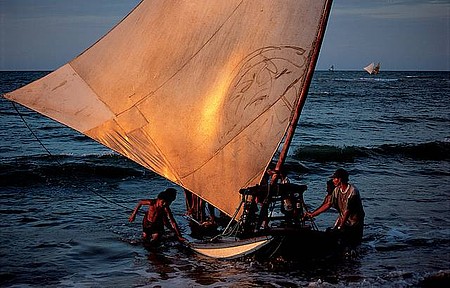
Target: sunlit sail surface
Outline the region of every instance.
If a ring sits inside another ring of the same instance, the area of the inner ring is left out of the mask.
[[[314,68],[313,53],[320,44],[319,32],[324,25],[330,1],[321,0],[193,1],[144,0],[120,23],[104,37],[76,58],[47,76],[5,96],[77,130],[198,195],[229,215],[233,214],[240,201],[239,189],[258,183],[277,149],[285,133],[300,95],[305,88],[307,71]]]

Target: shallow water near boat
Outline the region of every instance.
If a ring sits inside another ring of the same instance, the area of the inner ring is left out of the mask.
[[[70,287],[74,286],[133,287],[137,286],[188,287],[299,287],[314,284],[340,287],[357,286],[387,286],[406,287],[423,285],[436,281],[448,283],[450,266],[450,184],[450,118],[447,105],[450,92],[450,72],[384,72],[372,77],[363,72],[319,72],[315,74],[288,160],[289,176],[292,182],[309,185],[304,199],[311,207],[317,207],[323,199],[327,177],[338,167],[345,167],[350,173],[350,181],[360,189],[366,213],[365,237],[357,258],[338,261],[320,261],[300,263],[286,263],[281,260],[261,263],[250,259],[223,261],[205,258],[176,243],[170,242],[156,250],[146,250],[140,243],[140,220],[128,224],[128,217],[137,201],[142,198],[156,197],[157,193],[172,185],[168,182],[79,134],[22,107],[18,107],[20,114],[49,152],[45,151],[26,126],[10,102],[0,98],[1,143],[0,148],[0,213],[1,217],[0,266],[0,282],[2,286],[45,286]],[[46,72],[0,72],[0,93],[10,91],[46,74]],[[184,217],[184,200],[180,189],[172,208],[180,225],[186,233],[190,231]],[[326,213],[317,218],[317,225],[323,230],[332,224],[336,214]]]

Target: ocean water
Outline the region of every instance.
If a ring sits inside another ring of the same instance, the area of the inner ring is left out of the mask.
[[[0,286],[7,287],[302,287],[437,287],[450,284],[450,72],[383,72],[373,77],[361,71],[332,72],[316,71],[288,159],[290,181],[309,185],[304,199],[311,207],[317,207],[323,199],[327,177],[338,167],[345,167],[350,173],[350,179],[360,190],[366,214],[364,239],[357,259],[307,263],[261,263],[248,259],[221,261],[198,256],[177,243],[168,243],[154,251],[145,250],[140,243],[140,219],[128,224],[128,216],[139,199],[152,197],[172,184],[72,130],[1,98],[0,105]],[[11,91],[49,72],[0,72],[0,93]],[[171,206],[184,233],[189,232],[186,220],[182,216],[185,210],[182,194],[179,188],[179,197]],[[322,230],[331,225],[336,215],[331,212],[318,216],[317,223]]]

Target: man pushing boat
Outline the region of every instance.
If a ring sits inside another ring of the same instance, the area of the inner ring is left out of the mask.
[[[133,222],[139,209],[143,205],[148,205],[148,209],[145,213],[142,224],[143,228],[143,239],[145,244],[155,245],[160,243],[161,237],[164,233],[164,225],[174,231],[179,241],[184,242],[185,240],[182,236],[179,228],[174,218],[169,205],[175,200],[177,191],[173,188],[169,188],[158,194],[157,199],[141,199],[129,218],[129,222]]]
[[[364,218],[365,215],[359,191],[354,185],[349,183],[349,173],[344,169],[338,168],[331,177],[335,187],[331,195],[327,195],[321,206],[312,212],[306,212],[304,216],[311,218],[317,216],[332,207],[338,210],[339,215],[333,228],[341,232],[344,246],[351,248],[354,248],[361,243],[363,234]]]

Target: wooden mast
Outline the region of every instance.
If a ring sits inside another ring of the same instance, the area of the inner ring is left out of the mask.
[[[281,167],[283,166],[289,150],[301,112],[305,103],[308,92],[313,75],[323,39],[325,33],[326,25],[331,10],[332,0],[328,0],[324,8],[325,11],[321,20],[317,38],[314,44],[314,48],[311,52],[309,65],[306,76],[305,80],[305,84],[302,89],[300,93],[300,97],[293,115],[289,125],[283,146],[274,171],[280,171]],[[275,173],[271,180],[272,185],[277,179],[279,173]]]

